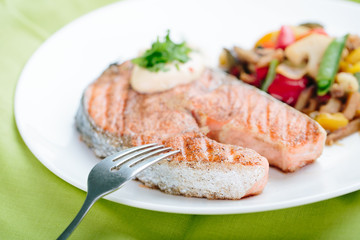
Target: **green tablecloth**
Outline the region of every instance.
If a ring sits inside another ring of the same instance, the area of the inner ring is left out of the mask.
[[[26,147],[16,127],[13,110],[15,88],[22,68],[31,55],[50,35],[67,23],[83,14],[114,1],[112,0],[81,0],[65,1],[57,0],[49,1],[1,0],[0,5],[0,78],[1,82],[0,97],[0,239],[55,239],[73,218],[85,198],[85,193],[60,179],[42,165]],[[173,214],[143,210],[114,203],[103,199],[97,202],[70,239],[360,239],[360,191],[340,197],[304,206],[281,210],[259,213],[216,216],[208,216]]]

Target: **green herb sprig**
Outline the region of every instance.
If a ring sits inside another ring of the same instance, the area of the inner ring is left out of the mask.
[[[160,41],[158,37],[156,42],[153,43],[150,49],[146,50],[142,56],[132,59],[132,62],[152,72],[164,71],[165,72],[169,70],[166,66],[167,63],[174,63],[178,69],[178,63],[185,63],[190,59],[188,55],[193,50],[187,46],[185,42],[177,44],[173,42],[170,38],[170,30],[165,37],[163,42]]]

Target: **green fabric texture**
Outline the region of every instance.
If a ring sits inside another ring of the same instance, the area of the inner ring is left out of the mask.
[[[0,158],[1,162],[0,173],[0,239],[55,239],[71,221],[84,201],[86,194],[56,176],[41,164],[25,145],[16,127],[13,110],[16,84],[22,69],[31,55],[48,37],[67,23],[92,10],[115,1],[112,0],[78,0],[66,1],[56,0],[50,1],[0,0],[0,123]],[[360,191],[340,197],[304,206],[280,210],[249,214],[202,216],[164,213],[134,208],[101,199],[93,207],[69,239],[360,239]]]

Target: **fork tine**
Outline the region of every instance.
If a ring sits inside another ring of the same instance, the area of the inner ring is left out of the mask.
[[[149,153],[135,158],[123,164],[121,167],[131,167],[139,162],[152,156],[159,153],[167,151],[173,149],[170,147],[166,147],[168,148],[163,148],[153,151]]]
[[[153,146],[158,145],[157,143],[150,143],[152,144],[148,144],[139,146],[126,149],[125,149],[121,151],[116,153],[109,156],[102,160],[105,161],[114,161],[124,156],[136,151]]]
[[[180,150],[177,150],[173,151],[155,156],[151,157],[140,162],[139,162],[132,167],[133,171],[132,176],[134,176],[149,166],[165,158],[180,152]]]
[[[162,145],[155,145],[155,146],[147,148],[143,150],[132,152],[132,153],[127,155],[122,158],[118,159],[121,161],[116,162],[116,168],[120,168],[124,163],[138,156],[152,151],[157,149],[165,147]]]

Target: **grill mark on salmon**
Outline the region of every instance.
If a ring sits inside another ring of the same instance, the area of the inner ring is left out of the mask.
[[[129,61],[121,65],[113,65],[91,85],[86,90],[76,118],[77,127],[83,139],[94,151],[97,156],[104,157],[123,148],[154,142],[161,143],[174,149],[181,149],[180,153],[153,166],[136,177],[149,187],[157,187],[165,192],[189,196],[226,199],[238,199],[245,196],[261,193],[266,183],[268,174],[268,164],[265,158],[254,151],[245,147],[253,148],[268,159],[271,164],[285,171],[293,171],[318,157],[321,153],[325,135],[319,125],[300,113],[255,89],[242,83],[223,73],[208,69],[198,80],[161,93],[147,94],[140,94],[130,89],[129,82],[132,66]],[[289,110],[295,118],[303,119],[307,127],[303,132],[286,130],[292,127],[281,116],[287,116]],[[314,145],[316,149],[312,149],[310,154],[302,156],[301,151],[306,151],[305,145]],[[298,141],[293,140],[295,134],[300,134]],[[225,191],[221,188],[232,189],[231,191]],[[207,135],[202,134],[207,128]]]
[[[119,92],[123,92],[122,85],[116,83],[114,87],[110,89],[110,91],[108,95],[108,101],[109,103],[107,111],[107,115],[108,123],[107,123],[109,132],[121,132],[123,129],[123,120],[122,118],[123,114],[119,114],[123,112],[123,111],[125,103],[124,99],[122,99],[122,94],[118,94]]]
[[[261,134],[265,134],[266,132],[266,126],[264,123],[265,120],[266,122],[266,119],[260,115],[263,115],[264,107],[259,104],[255,104],[255,105],[252,110],[253,113],[258,113],[257,116],[253,116],[256,114],[251,114],[253,115],[252,120],[252,125],[254,125],[255,126],[257,131]]]
[[[106,106],[107,104],[105,91],[97,86],[93,86],[92,88],[91,97],[89,104],[90,113],[89,114],[94,117],[95,120],[96,118],[96,124],[100,126],[101,127],[106,128]],[[94,106],[92,105],[97,105],[100,107],[93,109],[95,108],[90,108],[90,106]],[[105,89],[109,89],[108,85],[107,83]]]

